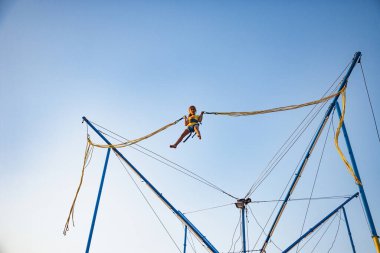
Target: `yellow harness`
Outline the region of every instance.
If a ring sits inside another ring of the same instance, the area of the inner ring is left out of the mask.
[[[193,126],[197,124],[199,124],[199,117],[201,116],[197,115],[193,115],[188,117],[188,122],[190,122],[186,125],[189,127],[189,126]]]

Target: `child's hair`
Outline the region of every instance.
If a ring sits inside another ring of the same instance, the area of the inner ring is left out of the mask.
[[[193,107],[194,108],[196,112],[196,107],[194,105],[190,105],[192,106],[189,106],[188,110],[189,112],[189,116],[191,116],[190,111]]]

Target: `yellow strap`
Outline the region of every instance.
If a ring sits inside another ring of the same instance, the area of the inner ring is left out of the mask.
[[[342,127],[344,120],[346,105],[346,85],[342,90],[342,113],[340,119],[339,124],[337,128],[334,140],[336,148],[339,154],[347,169],[354,179],[357,185],[362,185],[361,181],[356,176],[352,167],[347,160],[340,148],[338,143],[338,139],[340,134],[340,131]]]
[[[90,145],[101,148],[121,148],[129,146],[137,143],[161,132],[172,126],[176,124],[181,120],[184,118],[181,118],[177,120],[164,126],[157,130],[149,134],[139,138],[125,142],[117,144],[110,145],[104,144],[96,144],[91,141],[89,137],[88,136],[88,141]]]
[[[77,198],[83,181],[85,168],[88,166],[88,161],[91,155],[93,150],[93,146],[91,145],[89,141],[88,141],[86,146],[84,160],[82,168],[82,172],[79,185],[76,192],[74,199],[71,206],[70,210],[64,229],[63,234],[66,235],[66,232],[69,231],[69,227],[70,219],[72,220],[73,226],[75,226],[74,221],[74,209]]]
[[[339,95],[342,92],[338,92],[333,94],[326,97],[321,98],[321,99],[301,104],[296,105],[292,105],[274,108],[270,109],[262,110],[247,112],[209,112],[208,114],[222,115],[229,116],[236,116],[234,117],[241,116],[250,116],[254,115],[271,113],[275,112],[291,110],[300,108],[320,103],[327,101]]]

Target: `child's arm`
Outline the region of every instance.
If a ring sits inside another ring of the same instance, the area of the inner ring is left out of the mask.
[[[202,122],[204,112],[203,110],[200,114],[199,118],[198,119],[199,122]]]
[[[188,120],[188,118],[185,114],[184,119],[184,123],[186,127],[189,123]]]

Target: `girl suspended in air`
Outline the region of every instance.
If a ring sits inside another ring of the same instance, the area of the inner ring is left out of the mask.
[[[187,126],[187,127],[179,138],[175,144],[171,145],[170,144],[170,148],[176,148],[178,144],[182,141],[185,136],[194,132],[195,132],[199,139],[201,139],[201,135],[199,129],[199,123],[203,121],[202,120],[204,112],[203,111],[199,114],[201,115],[196,115],[196,107],[192,105],[188,108],[189,113],[188,117],[186,116],[184,116],[185,122],[185,126]]]

